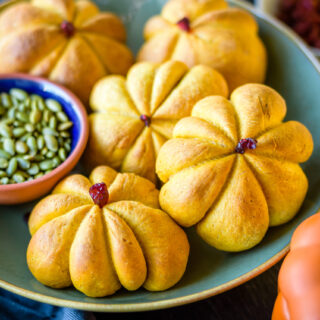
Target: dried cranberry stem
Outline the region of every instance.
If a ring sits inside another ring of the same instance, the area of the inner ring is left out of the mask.
[[[90,187],[89,192],[90,195],[94,203],[100,207],[101,208],[102,208],[107,204],[109,199],[109,195],[107,187],[105,183],[97,183]]]
[[[150,117],[147,117],[149,116],[143,114],[143,115],[140,116],[140,120],[143,121],[146,127],[149,127],[151,123],[151,121]]]
[[[60,27],[62,31],[65,35],[65,36],[69,38],[73,36],[76,30],[73,24],[73,23],[70,22],[65,20],[61,23]]]
[[[186,17],[185,17],[177,22],[177,26],[182,30],[188,32],[190,32],[191,29],[190,24],[190,20]]]
[[[241,139],[237,145],[235,151],[237,153],[244,154],[245,150],[248,149],[256,149],[257,144],[257,140],[256,140],[252,138],[248,138],[246,139]]]

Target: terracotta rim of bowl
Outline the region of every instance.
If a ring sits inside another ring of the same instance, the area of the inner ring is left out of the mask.
[[[73,151],[68,155],[67,159],[49,173],[31,181],[27,181],[20,183],[4,185],[0,185],[0,192],[6,191],[7,192],[21,190],[31,187],[36,184],[40,184],[45,181],[52,178],[57,175],[61,174],[61,178],[71,170],[72,170],[80,158],[84,151],[88,140],[89,132],[87,113],[85,108],[83,104],[77,96],[68,89],[56,83],[44,78],[20,73],[10,73],[6,74],[0,74],[0,80],[5,79],[21,79],[39,83],[48,84],[56,87],[70,97],[70,99],[72,102],[72,107],[75,111],[76,115],[80,122],[80,128],[79,139]]]

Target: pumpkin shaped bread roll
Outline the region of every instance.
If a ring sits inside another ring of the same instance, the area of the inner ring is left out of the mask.
[[[86,0],[28,0],[10,4],[0,12],[0,73],[17,72],[25,72],[44,77],[68,87],[81,98],[84,103],[88,102],[91,89],[96,81],[108,74],[125,74],[133,62],[133,55],[125,45],[126,32],[120,18],[110,12],[100,12],[98,8],[93,2]]]
[[[165,143],[159,152],[156,164],[156,171],[159,177],[164,183],[160,191],[160,204],[163,210],[167,212],[182,226],[197,225],[197,232],[207,243],[221,250],[230,251],[239,251],[248,249],[258,244],[264,236],[269,226],[280,225],[292,219],[299,209],[305,197],[308,187],[308,181],[299,163],[307,161],[313,150],[312,136],[305,126],[295,121],[282,122],[286,112],[286,104],[282,97],[274,90],[264,85],[256,84],[248,84],[238,88],[232,93],[230,101],[220,96],[207,97],[197,103],[192,111],[191,117],[187,117],[179,121],[174,129],[173,138]]]
[[[168,215],[159,209],[158,198],[159,192],[151,182],[141,177],[128,173],[121,174],[106,166],[94,168],[89,179],[79,174],[71,175],[60,182],[50,195],[40,201],[32,211],[29,221],[29,227],[32,237],[27,250],[27,262],[30,270],[37,280],[46,285],[55,288],[63,288],[73,285],[78,290],[91,297],[101,297],[115,293],[122,286],[128,290],[135,290],[142,286],[151,291],[165,290],[177,283],[184,273],[189,255],[189,244],[185,233]]]
[[[140,63],[133,66],[129,71],[127,78],[120,76],[109,76],[102,79],[94,86],[90,100],[91,107],[95,112],[89,116],[90,131],[89,140],[85,156],[85,161],[88,167],[92,168],[98,165],[108,165],[123,172],[133,172],[156,183],[155,162],[159,149],[164,142],[171,137],[173,129],[178,120],[189,115],[194,105],[201,99],[207,96],[215,94],[227,97],[228,89],[226,82],[220,73],[209,67],[200,65],[189,69],[184,63],[176,61],[170,61],[160,65],[148,62]]]
[[[228,83],[230,91],[246,83],[262,83],[265,77],[266,67],[266,51],[262,42],[258,36],[258,26],[253,17],[247,12],[241,9],[228,7],[227,2],[223,0],[170,0],[164,5],[161,14],[153,17],[147,22],[144,31],[145,43],[138,54],[138,61],[163,62],[169,60],[179,60],[191,67],[198,64],[204,64],[214,68],[223,74]]]

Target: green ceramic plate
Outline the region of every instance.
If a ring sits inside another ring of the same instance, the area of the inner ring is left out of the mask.
[[[292,32],[274,20],[254,11],[251,7],[239,1],[229,1],[234,5],[245,8],[255,15],[259,23],[261,35],[268,49],[269,63],[267,83],[281,93],[287,101],[288,107],[287,120],[294,119],[301,121],[311,130],[315,141],[315,150],[311,159],[303,166],[310,182],[310,190],[302,208],[296,218],[286,225],[269,230],[262,243],[250,251],[236,254],[220,252],[210,247],[198,238],[192,230],[188,231],[191,247],[190,259],[185,276],[175,287],[165,292],[151,293],[142,289],[135,292],[120,291],[112,297],[95,299],[89,298],[72,288],[56,290],[43,286],[33,278],[26,265],[25,254],[30,236],[22,216],[31,210],[33,204],[11,207],[0,207],[0,286],[15,293],[37,300],[60,306],[99,311],[133,311],[158,309],[193,302],[222,292],[242,283],[264,271],[275,263],[286,253],[292,232],[301,221],[316,212],[320,205],[320,147],[319,143],[320,129],[320,65],[300,40],[295,37]],[[98,0],[101,9],[112,10],[123,17],[128,29],[128,43],[136,53],[142,42],[142,32],[143,26],[148,17],[158,13],[165,0]]]

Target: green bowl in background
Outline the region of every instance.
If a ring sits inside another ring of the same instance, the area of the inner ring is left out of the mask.
[[[286,99],[288,108],[286,120],[298,120],[308,127],[314,137],[315,149],[310,161],[302,165],[308,177],[310,186],[304,205],[294,220],[282,226],[271,228],[262,242],[251,250],[240,253],[226,253],[218,251],[204,243],[195,233],[192,228],[187,231],[191,246],[191,253],[186,273],[181,281],[174,287],[164,292],[149,292],[143,289],[133,292],[129,292],[123,289],[110,297],[96,299],[87,297],[73,288],[58,290],[45,287],[32,276],[27,267],[25,255],[30,236],[23,216],[32,209],[33,203],[21,206],[9,207],[0,206],[0,286],[6,289],[26,297],[51,304],[95,311],[134,311],[158,309],[180,305],[203,299],[227,290],[246,281],[262,272],[280,260],[288,250],[288,246],[292,233],[300,222],[316,212],[320,205],[320,126],[320,65],[305,45],[287,28],[273,19],[255,11],[252,7],[241,1],[233,0],[229,4],[247,9],[255,16],[259,24],[261,37],[266,45],[268,53],[268,73],[266,83],[275,89]],[[143,26],[149,17],[159,13],[165,0],[97,0],[96,3],[104,10],[113,11],[123,17],[128,31],[128,44],[136,54],[143,41],[142,34]]]

